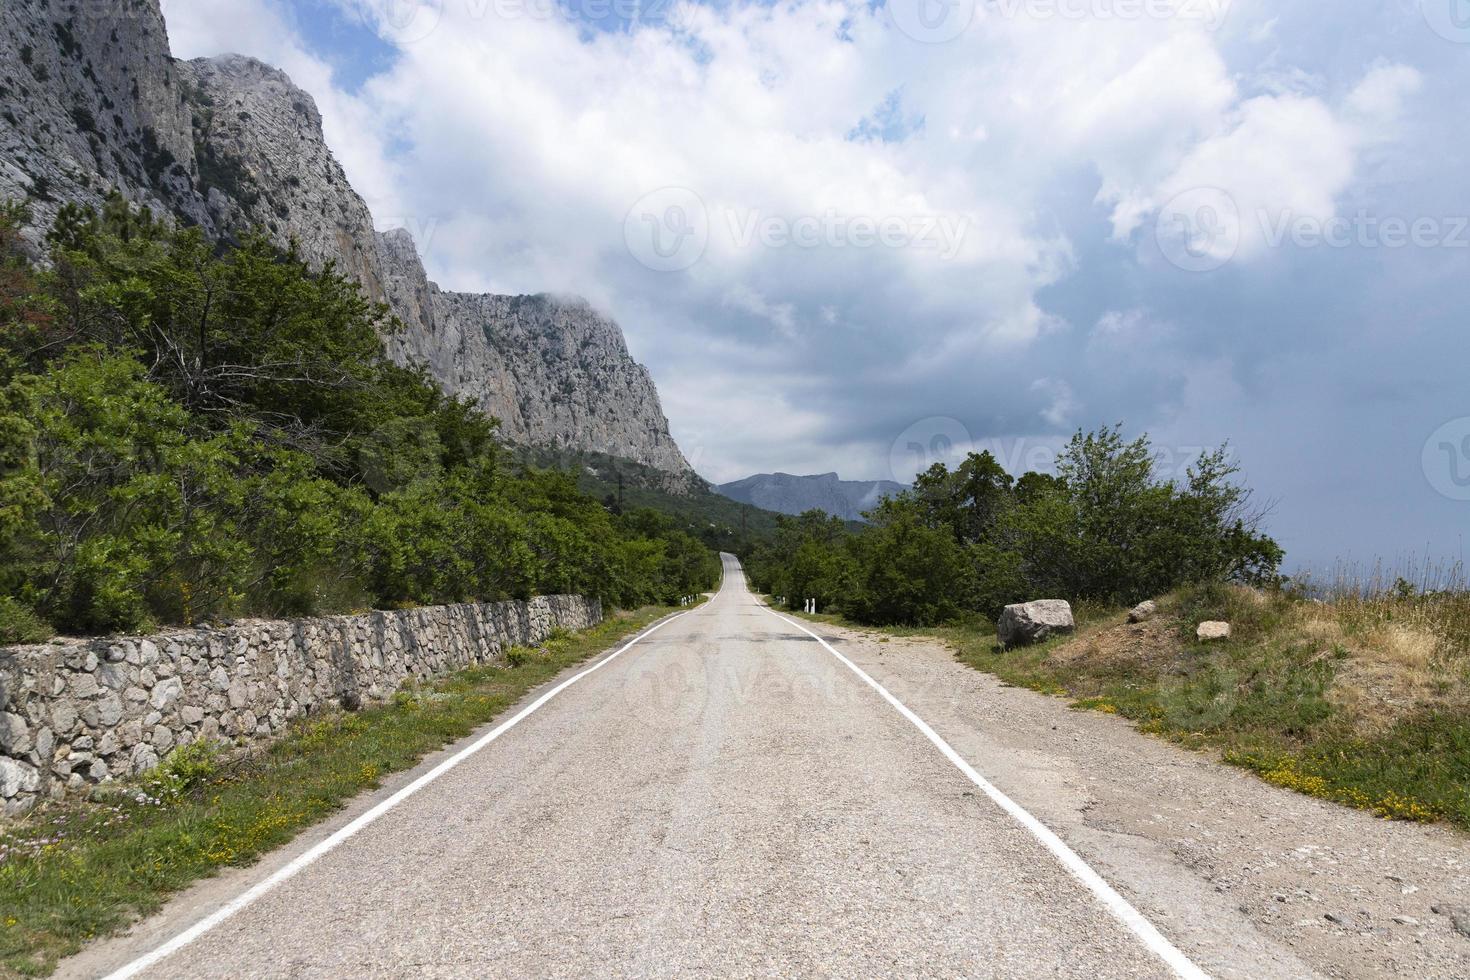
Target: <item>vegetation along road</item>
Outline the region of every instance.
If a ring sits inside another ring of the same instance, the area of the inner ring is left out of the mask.
[[[432,758],[262,863],[198,885],[126,937],[95,946],[61,967],[60,975],[232,976],[451,975],[894,974],[1102,977],[1205,976],[1464,975],[1470,943],[1437,908],[1466,893],[1461,840],[1446,828],[1392,823],[1285,791],[1134,731],[1118,718],[1069,711],[1059,702],[997,684],[933,645],[807,625],[774,613],[750,593],[737,561],[727,556],[724,586],[711,602],[668,621],[529,697],[517,714]]]

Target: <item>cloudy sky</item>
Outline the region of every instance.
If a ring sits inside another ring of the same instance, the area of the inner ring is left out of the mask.
[[[441,286],[462,290],[581,293],[614,314],[657,381],[676,437],[700,473],[719,482],[769,470],[905,480],[937,453],[988,447],[1015,472],[1043,465],[1072,431],[1117,422],[1152,435],[1166,467],[1228,440],[1261,498],[1275,501],[1270,526],[1298,565],[1462,555],[1470,514],[1470,213],[1470,5],[1463,0],[916,0],[693,4],[659,0],[166,0],[174,51],[183,58],[238,50],[282,66],[319,101],[331,142],[382,227],[408,226]]]

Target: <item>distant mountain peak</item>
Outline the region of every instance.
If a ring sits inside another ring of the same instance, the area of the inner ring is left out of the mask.
[[[778,472],[757,475],[716,487],[719,493],[734,500],[781,513],[794,515],[813,510],[820,510],[846,520],[861,520],[863,513],[877,506],[883,499],[908,489],[904,484],[886,480],[864,481],[845,481],[835,472],[803,476]]]

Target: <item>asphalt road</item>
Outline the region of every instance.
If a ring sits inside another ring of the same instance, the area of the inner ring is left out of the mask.
[[[556,695],[500,737],[281,883],[139,973],[156,977],[883,975],[1128,978],[1174,975],[1137,920],[1131,927],[1019,817],[989,796],[910,719],[814,637],[758,604],[731,559],[724,586],[712,601],[670,622]],[[228,881],[175,906],[130,939],[70,965],[67,971],[101,973],[130,964],[234,897],[250,883]]]

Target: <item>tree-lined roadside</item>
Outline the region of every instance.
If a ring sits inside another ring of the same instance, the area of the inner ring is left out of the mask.
[[[748,565],[757,587],[797,610],[814,598],[819,610],[863,626],[924,629],[953,646],[961,660],[1011,683],[1069,697],[1079,706],[1125,715],[1149,732],[1219,752],[1226,761],[1251,769],[1270,782],[1393,818],[1449,821],[1470,830],[1470,601],[1460,568],[1431,570],[1420,584],[1345,582],[1324,590],[1279,574],[1283,550],[1259,530],[1260,514],[1224,450],[1201,456],[1181,481],[1158,473],[1147,437],[1125,441],[1117,427],[1076,435],[1056,460],[1055,474],[1029,472],[1014,480],[990,454],[972,454],[953,471],[939,464],[920,476],[913,489],[881,504],[860,531],[816,512],[783,521],[770,543],[756,549]],[[1066,600],[1060,617],[1079,623],[1078,635],[1002,651],[995,622],[1005,606],[1043,598]],[[1145,600],[1157,600],[1154,619],[1129,623],[1126,610]],[[1204,642],[1196,630],[1204,622],[1216,623],[1226,639]]]
[[[971,455],[952,471],[941,462],[919,476],[912,490],[887,499],[867,515],[871,524],[854,533],[843,521],[815,512],[782,521],[770,543],[755,548],[746,563],[753,582],[765,593],[786,598],[789,608],[801,608],[808,598],[867,624],[932,625],[978,617],[993,620],[1005,605],[1042,597],[1059,597],[1077,603],[1131,604],[1188,583],[1217,580],[1263,585],[1277,581],[1282,549],[1259,529],[1261,515],[1225,449],[1201,455],[1181,481],[1159,473],[1148,437],[1126,442],[1116,427],[1076,435],[1057,457],[1055,473],[1031,472],[1013,478],[989,452]]]
[[[719,562],[689,522],[633,507],[616,513],[577,489],[574,476],[516,465],[498,443],[498,425],[473,403],[447,396],[423,374],[388,362],[381,334],[396,324],[353,283],[329,268],[318,273],[258,238],[219,248],[196,230],[174,230],[115,196],[103,214],[64,207],[48,240],[47,267],[33,265],[20,240],[24,209],[0,209],[0,644],[39,641],[51,633],[102,634],[244,616],[273,618],[570,593],[601,597],[609,605],[632,607],[704,591],[718,579]]]

